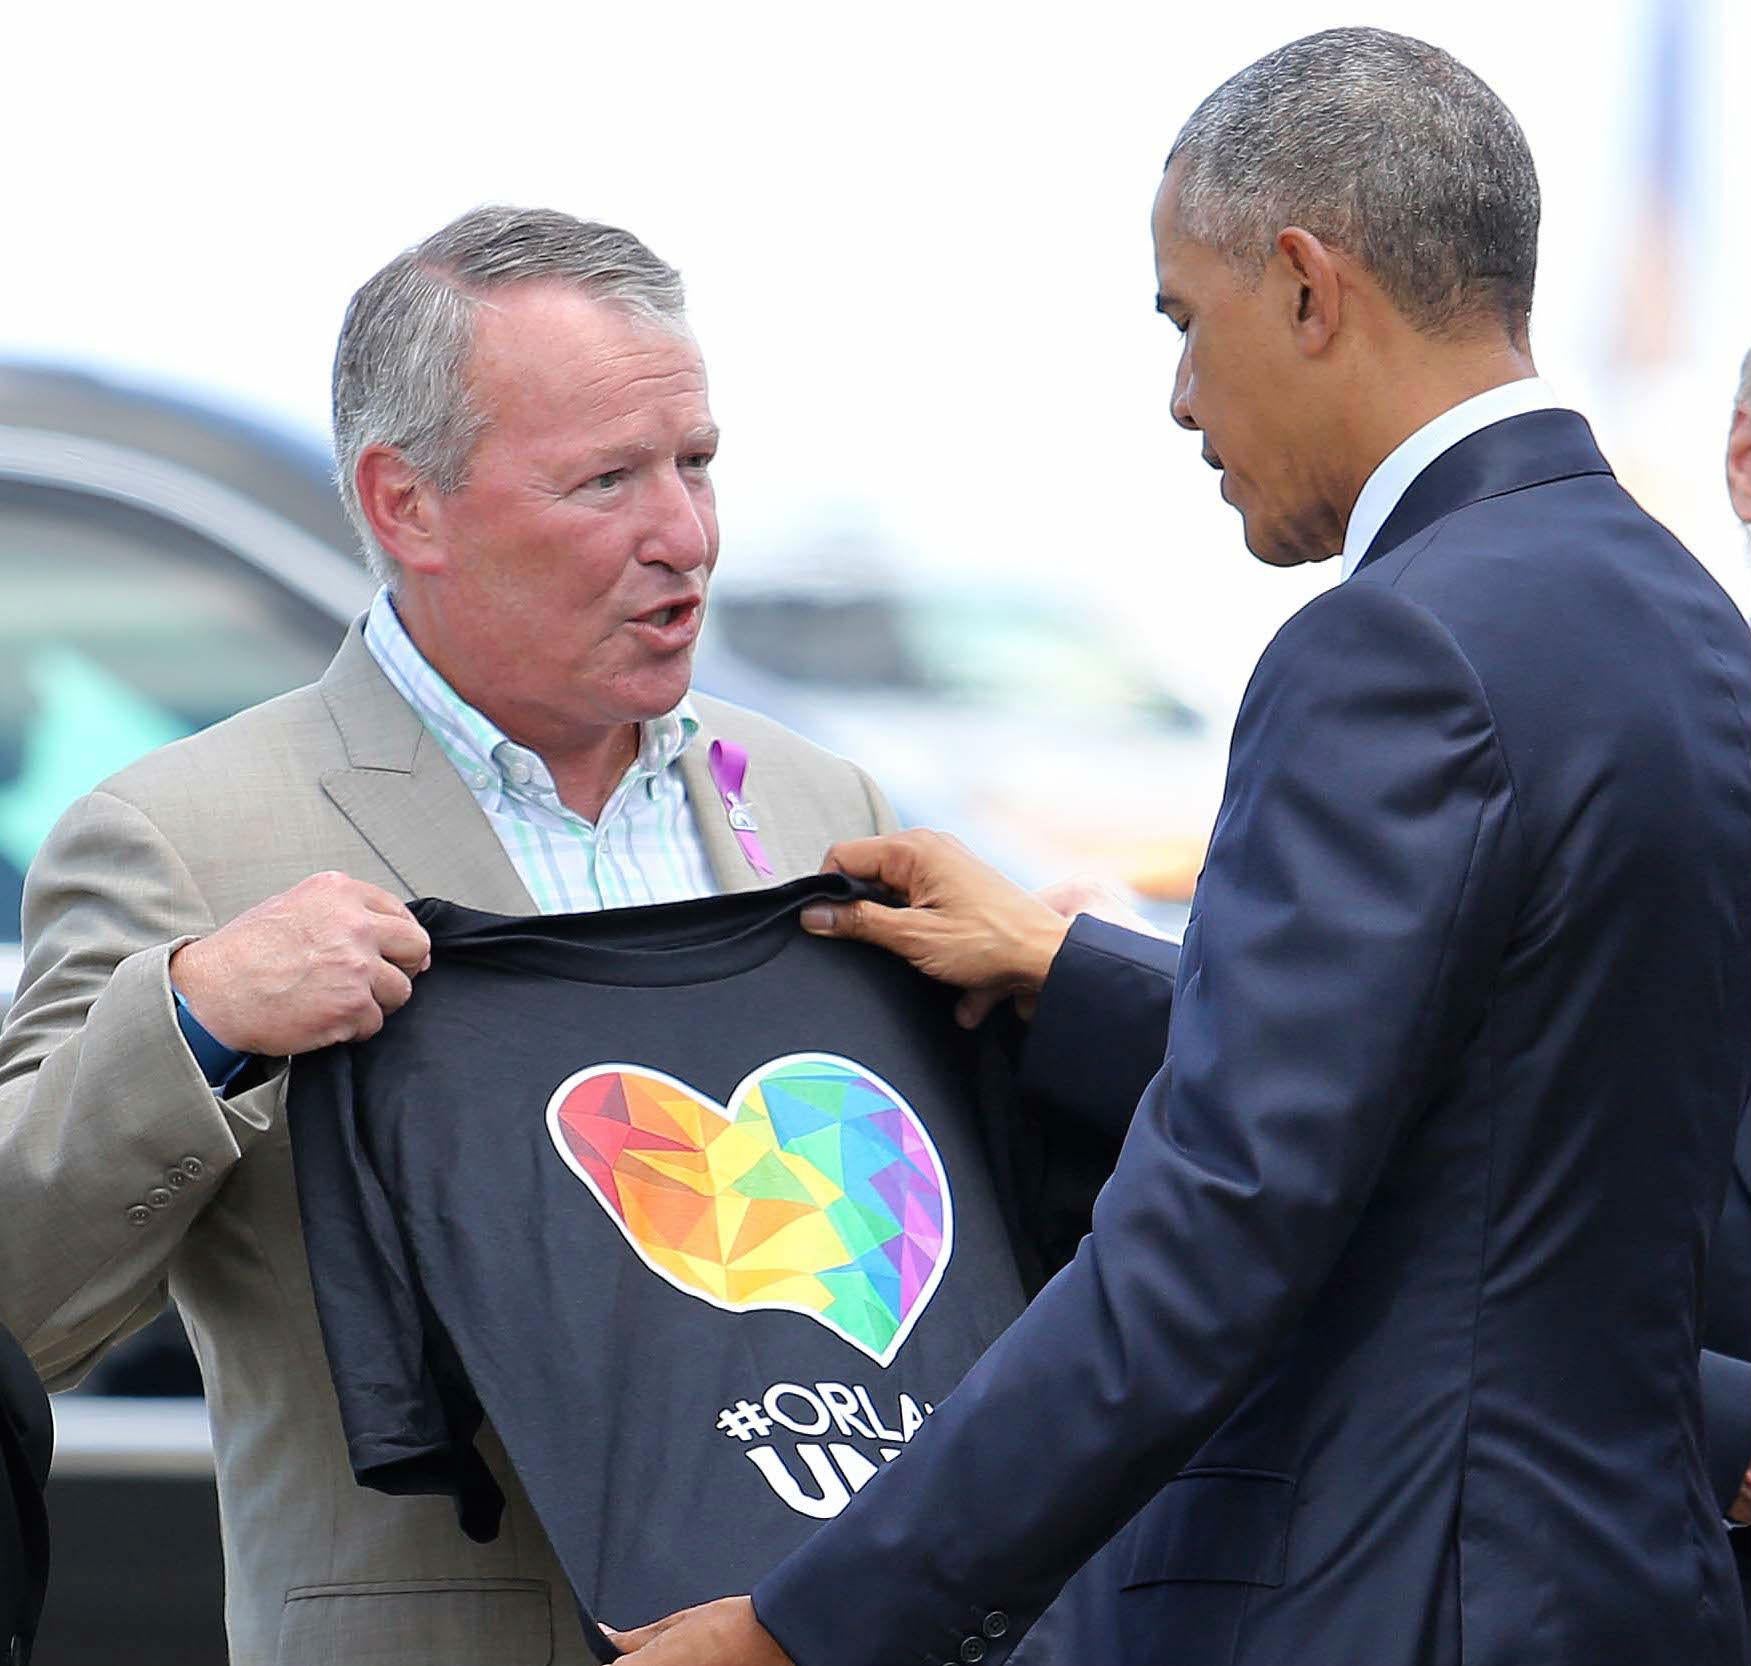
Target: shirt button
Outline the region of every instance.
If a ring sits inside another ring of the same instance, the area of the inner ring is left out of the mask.
[[[961,1660],[968,1666],[975,1666],[983,1659],[986,1652],[985,1642],[980,1637],[969,1637],[963,1641],[959,1652]]]
[[[126,1209],[126,1217],[131,1224],[136,1227],[145,1227],[151,1219],[151,1211],[143,1205],[137,1204]]]
[[[1007,1615],[1001,1611],[994,1611],[985,1617],[982,1623],[982,1629],[985,1636],[993,1640],[999,1639],[1007,1633],[1009,1623]]]
[[[205,1173],[205,1163],[197,1157],[191,1156],[182,1160],[179,1166],[184,1174],[191,1179],[198,1179]]]
[[[172,1193],[164,1187],[155,1187],[146,1193],[146,1202],[154,1209],[161,1209],[167,1207],[172,1201]]]
[[[476,771],[471,778],[471,784],[477,791],[484,791],[492,785],[492,778],[488,773]]]

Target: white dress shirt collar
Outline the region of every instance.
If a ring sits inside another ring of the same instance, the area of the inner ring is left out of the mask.
[[[1378,465],[1363,487],[1350,516],[1341,553],[1342,577],[1347,580],[1355,571],[1373,541],[1415,479],[1441,455],[1472,434],[1507,418],[1559,406],[1547,383],[1534,376],[1500,385],[1450,408],[1405,439]]]

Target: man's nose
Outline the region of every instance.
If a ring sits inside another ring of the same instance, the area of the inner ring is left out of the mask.
[[[1189,430],[1197,430],[1199,425],[1193,415],[1190,402],[1191,388],[1191,374],[1183,353],[1176,366],[1171,408],[1172,415],[1177,424]]]
[[[708,496],[703,502],[697,490],[676,471],[668,471],[659,484],[649,527],[640,549],[641,559],[668,566],[678,572],[688,572],[708,562],[712,555],[713,529]]]

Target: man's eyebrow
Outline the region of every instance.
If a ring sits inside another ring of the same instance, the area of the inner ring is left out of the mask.
[[[659,455],[665,448],[651,438],[638,438],[621,441],[607,440],[585,447],[579,454],[579,463],[593,466],[602,462],[620,459],[643,461]],[[686,435],[681,446],[688,451],[717,447],[722,439],[719,428],[714,424],[700,427]]]

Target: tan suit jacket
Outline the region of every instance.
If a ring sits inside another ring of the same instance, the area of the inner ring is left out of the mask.
[[[318,870],[339,870],[408,898],[431,894],[510,914],[533,912],[531,900],[464,783],[368,654],[356,623],[323,679],[144,758],[68,811],[35,860],[25,890],[23,984],[0,1032],[0,1320],[21,1338],[51,1387],[73,1384],[107,1346],[142,1325],[172,1294],[188,1323],[208,1389],[226,1558],[227,1616],[234,1665],[525,1666],[588,1661],[570,1592],[536,1521],[489,1435],[482,1441],[510,1501],[496,1542],[478,1547],[461,1535],[449,1500],[383,1497],[353,1483],[320,1338],[300,1231],[284,1115],[286,1075],[223,1100],[208,1087],[179,1034],[166,971],[171,950]],[[701,834],[724,890],[768,884],[749,869],[705,770],[713,735],[739,740],[750,752],[748,793],[779,881],[814,871],[830,842],[892,827],[891,813],[863,773],[760,717],[699,697],[702,728],[681,764]]]

